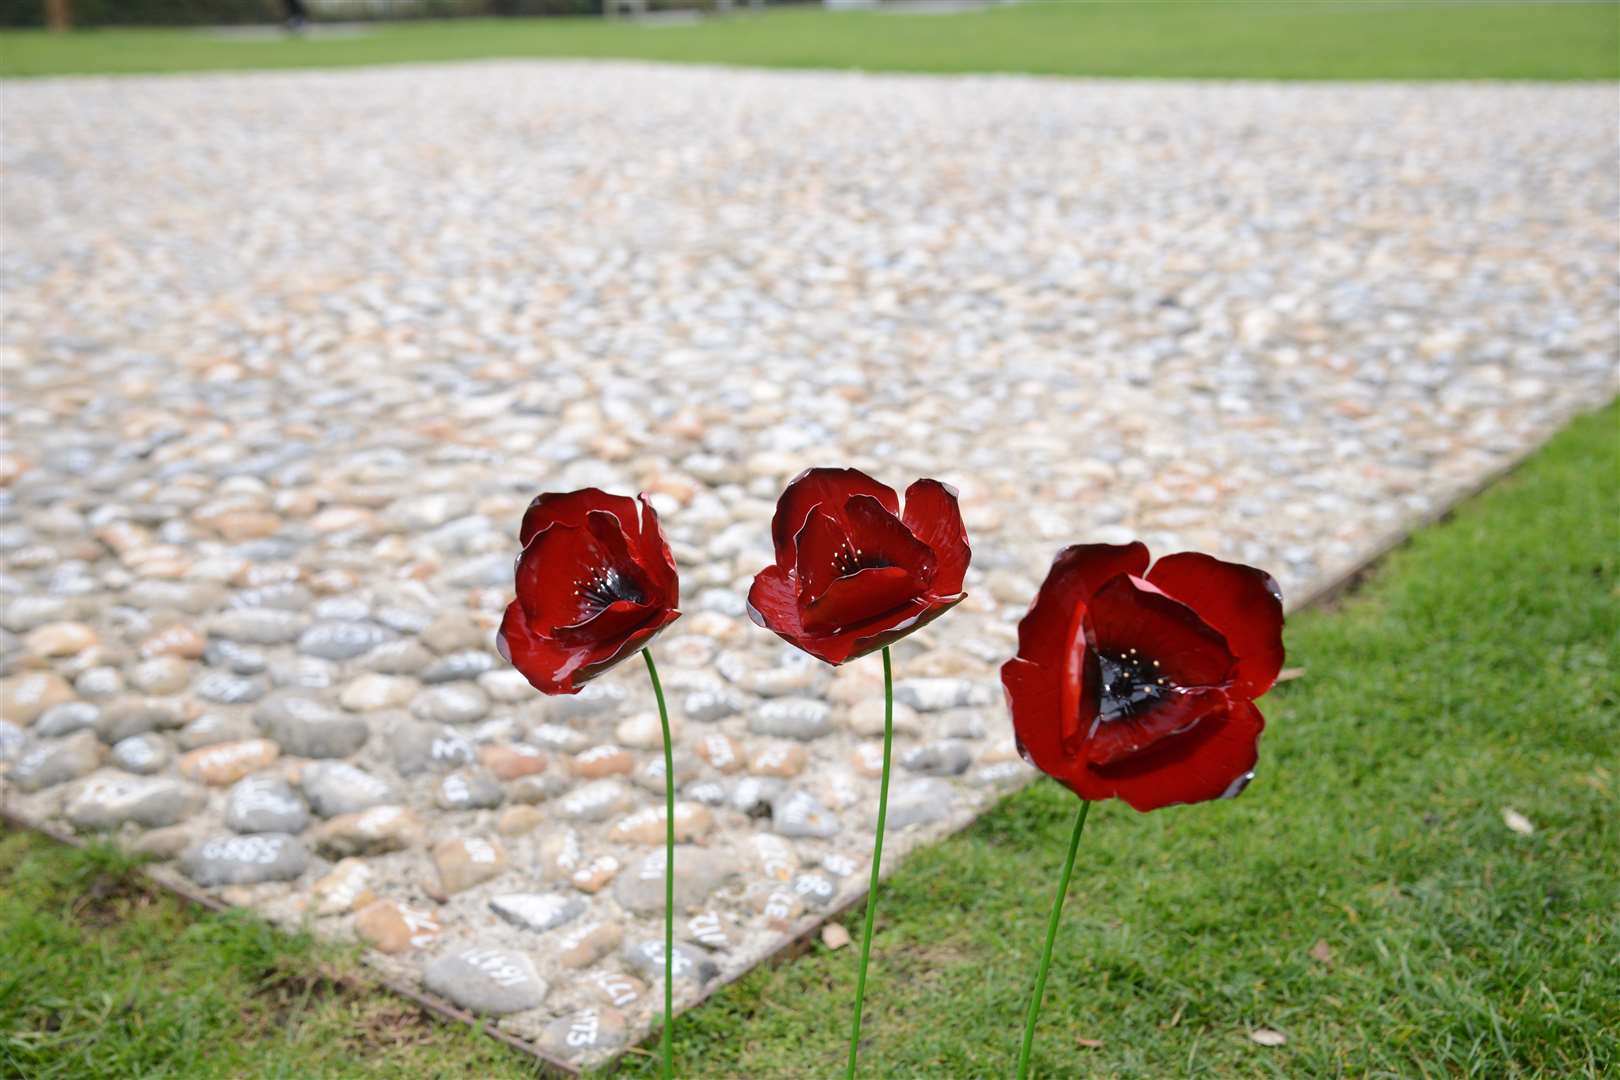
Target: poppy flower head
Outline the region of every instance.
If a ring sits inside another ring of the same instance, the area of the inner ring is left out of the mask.
[[[1167,556],[1150,569],[1147,547],[1132,545],[1075,545],[1060,552],[1020,627],[1018,654],[1001,668],[1019,749],[1029,762],[1089,800],[1120,797],[1139,811],[1235,795],[1252,779],[1263,718],[1252,702],[1272,687],[1283,663],[1281,594],[1272,578],[1260,570],[1192,552]]]
[[[536,688],[547,694],[573,694],[587,681],[647,645],[660,630],[678,617],[678,575],[654,510],[643,495],[638,501],[589,488],[565,493],[543,493],[534,500],[525,514],[519,534],[523,547],[515,566],[516,597],[507,609],[497,637],[498,649]]]
[[[962,586],[971,556],[954,488],[931,479],[917,480],[906,492],[904,512],[894,491],[856,469],[816,468],[795,477],[780,497],[771,527],[776,559],[756,576],[748,597],[749,617],[805,651],[835,666],[888,645],[935,619],[965,596]]]

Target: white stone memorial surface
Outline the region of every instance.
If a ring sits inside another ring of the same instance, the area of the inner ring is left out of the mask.
[[[524,505],[539,490],[650,491],[679,562],[684,616],[654,644],[677,731],[677,997],[687,1005],[865,888],[882,744],[879,658],[827,669],[748,622],[745,589],[771,555],[770,516],[782,485],[809,464],[856,465],[898,489],[925,475],[958,486],[974,552],[966,602],[898,647],[892,857],[960,826],[1032,774],[1017,758],[995,673],[1052,554],[1067,542],[1144,539],[1158,555],[1190,547],[1269,568],[1297,601],[1616,392],[1618,269],[1612,85],[1290,85],[861,76],[585,63],[483,63],[338,72],[44,80],[5,84],[0,324],[0,796],[8,813],[157,854],[158,875],[332,937],[366,940],[377,966],[572,1064],[597,1062],[647,1033],[661,1006],[663,769],[652,692],[634,660],[569,698],[542,698],[494,652]]]

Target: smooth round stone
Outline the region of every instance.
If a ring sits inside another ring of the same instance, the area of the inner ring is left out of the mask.
[[[0,719],[0,762],[10,762],[15,760],[21,755],[29,737],[21,728],[7,720]]]
[[[254,775],[238,781],[226,795],[224,817],[226,826],[239,833],[299,833],[309,824],[310,813],[303,800],[283,778],[272,775]]]
[[[417,681],[405,677],[368,673],[355,678],[343,688],[339,696],[339,702],[344,708],[358,712],[368,712],[400,706],[408,702],[417,690]]]
[[[773,829],[782,835],[795,838],[809,837],[828,838],[837,834],[839,830],[838,818],[806,791],[798,790],[784,793],[771,801]]]
[[[837,886],[829,877],[812,871],[801,874],[794,878],[790,890],[803,901],[808,908],[824,910],[831,904],[837,893]]]
[[[678,844],[675,849],[676,861],[675,889],[677,908],[699,907],[717,890],[730,881],[737,871],[733,858],[727,853],[695,846]],[[649,853],[631,864],[614,882],[613,895],[622,907],[636,914],[649,915],[662,912],[665,898],[665,852],[661,849]]]
[[[100,708],[88,702],[65,702],[48,708],[33,725],[34,734],[43,737],[58,737],[93,728],[100,714]]]
[[[539,1045],[554,1057],[570,1060],[585,1056],[609,1052],[624,1046],[628,1038],[626,1016],[616,1009],[600,1006],[590,1006],[549,1022],[539,1036]]]
[[[272,684],[279,688],[313,690],[325,689],[334,685],[338,677],[338,668],[336,664],[316,657],[300,656],[278,658],[272,661],[269,672]]]
[[[268,682],[262,678],[237,675],[229,671],[207,671],[192,684],[193,693],[201,699],[218,704],[247,704],[262,698],[269,690]]]
[[[510,893],[494,896],[488,905],[495,914],[512,925],[536,932],[549,931],[573,921],[587,910],[588,904],[579,897],[553,893]]]
[[[129,680],[133,687],[142,693],[160,695],[177,693],[187,687],[191,680],[191,664],[182,658],[174,656],[159,656],[139,663],[129,671]]]
[[[425,690],[414,698],[411,704],[411,712],[421,720],[435,723],[456,724],[473,723],[487,716],[490,706],[489,697],[474,685],[442,685]]]
[[[323,855],[336,858],[387,853],[415,846],[421,839],[421,824],[410,809],[403,806],[385,804],[333,817],[315,830],[314,841],[317,848]]]
[[[634,800],[631,790],[621,779],[609,778],[585,784],[557,801],[557,809],[564,818],[575,821],[587,821],[600,822],[628,808]]]
[[[972,752],[966,744],[954,739],[929,743],[915,748],[900,756],[902,765],[910,771],[931,776],[954,776],[966,772],[972,761]]]
[[[262,651],[223,638],[214,638],[209,641],[202,656],[203,663],[209,666],[226,670],[238,675],[257,675],[265,672],[270,661]]]
[[[714,722],[737,713],[746,705],[746,700],[734,692],[723,690],[699,690],[686,695],[682,703],[682,712],[689,719],[702,722]]]
[[[238,742],[216,744],[186,752],[176,763],[181,775],[215,786],[229,785],[275,761],[281,755],[278,746],[270,740],[256,738]]]
[[[416,635],[427,629],[433,623],[433,616],[426,612],[404,607],[390,605],[378,609],[373,616],[377,622],[401,634]]]
[[[429,962],[422,973],[425,988],[472,1012],[488,1015],[505,1015],[537,1007],[543,1003],[549,989],[526,954],[503,948],[475,946],[455,949]]]
[[[294,691],[282,691],[262,701],[254,711],[254,722],[289,755],[314,758],[342,758],[356,753],[370,738],[370,729],[365,719],[339,711],[317,697]]]
[[[363,600],[349,596],[334,596],[324,598],[314,604],[310,613],[318,620],[353,622],[366,620],[370,612],[369,605]]]
[[[46,709],[73,699],[73,691],[63,678],[53,672],[30,672],[10,678],[0,679],[0,716],[20,725],[31,725]]]
[[[145,733],[121,740],[111,749],[111,761],[117,767],[131,773],[145,775],[157,772],[173,760],[174,755],[169,743],[165,738],[154,733]]]
[[[912,825],[927,824],[943,819],[958,800],[955,787],[944,781],[930,778],[896,783],[892,789],[886,824],[889,829],[902,829]],[[875,825],[876,811],[871,811],[871,821]]]
[[[749,729],[757,734],[808,741],[821,737],[832,730],[831,709],[826,703],[814,699],[796,698],[781,698],[763,703],[749,718]]]
[[[83,623],[71,622],[53,622],[38,627],[28,632],[24,640],[24,647],[35,656],[48,658],[73,656],[97,644],[99,637],[93,628]]]
[[[621,955],[630,967],[646,979],[662,981],[666,956],[663,939],[643,939],[627,942],[621,951]],[[696,949],[677,942],[671,964],[672,976],[677,980],[685,980],[702,987],[719,975],[718,965]]]
[[[628,692],[622,687],[615,684],[597,681],[586,684],[577,694],[557,697],[549,699],[551,719],[565,722],[606,715],[619,711],[628,700]]]
[[[478,759],[477,746],[464,735],[442,724],[422,723],[401,715],[387,724],[389,743],[396,769],[405,777],[428,771],[442,771],[472,764]]]
[[[586,734],[571,727],[560,724],[539,724],[531,729],[527,737],[527,741],[542,748],[569,754],[582,752],[591,742]]]
[[[209,630],[212,635],[240,643],[263,645],[284,644],[297,639],[304,629],[305,619],[301,614],[272,607],[243,607],[225,611],[213,617],[209,623]]]
[[[94,724],[97,733],[106,743],[113,744],[125,738],[162,728],[177,727],[180,714],[173,703],[162,699],[146,699],[125,697],[107,703],[102,709]]]
[[[446,654],[461,650],[489,648],[493,640],[493,634],[468,615],[456,612],[447,612],[437,617],[419,636],[427,647],[440,654]],[[509,559],[505,576],[505,584],[510,586],[511,565]]]
[[[400,802],[399,796],[394,784],[345,762],[317,761],[305,767],[300,779],[300,786],[311,807],[323,818],[367,809],[373,806]]]
[[[80,696],[87,699],[100,700],[116,696],[124,690],[125,685],[122,673],[115,668],[109,667],[93,667],[82,672],[74,679],[74,687]]]
[[[440,809],[449,810],[489,809],[498,806],[504,801],[505,793],[499,781],[484,768],[459,769],[443,777],[435,787],[434,802]]]
[[[100,774],[83,782],[69,797],[63,812],[69,822],[80,830],[103,830],[115,828],[129,820],[149,829],[173,825],[195,813],[206,802],[206,793],[199,787],[169,778],[142,778]]]
[[[497,657],[487,652],[474,650],[463,650],[443,656],[431,663],[421,671],[420,677],[424,683],[433,684],[476,679],[480,676],[495,669],[500,662]]]
[[[217,835],[198,842],[181,854],[180,863],[182,872],[198,884],[207,887],[226,885],[247,885],[275,881],[289,881],[299,876],[309,863],[308,850],[295,836],[277,833],[248,835]]]
[[[358,909],[355,920],[356,934],[370,946],[385,954],[395,954],[426,947],[442,935],[443,925],[434,913],[389,900],[378,899]]]
[[[904,704],[919,712],[932,712],[969,706],[989,706],[999,701],[999,693],[992,687],[961,678],[932,677],[901,679],[894,684],[894,698],[896,702]]]
[[[537,693],[520,672],[508,667],[502,667],[482,673],[477,679],[478,685],[493,701],[510,704],[531,700]]]
[[[257,610],[274,610],[290,613],[300,612],[308,607],[312,599],[309,590],[293,582],[274,582],[245,589],[233,596],[231,602],[234,607]]]
[[[403,639],[383,643],[372,650],[356,661],[357,665],[366,670],[382,674],[395,675],[416,675],[433,661],[433,653],[416,640]]]
[[[98,766],[102,757],[102,746],[93,733],[80,732],[48,743],[38,743],[23,751],[6,775],[6,781],[22,792],[33,792],[77,779]]]
[[[507,867],[508,859],[504,848],[496,842],[479,837],[459,837],[441,841],[433,847],[432,857],[443,892],[449,894],[460,892],[497,876]]]
[[[53,596],[20,596],[8,599],[0,610],[0,626],[15,633],[26,633],[38,627],[66,619],[70,611],[70,605],[64,598]]]
[[[301,653],[326,660],[339,661],[355,658],[386,642],[394,640],[397,636],[395,632],[379,624],[367,621],[328,621],[316,623],[298,637],[297,647]]]
[[[257,737],[258,731],[246,717],[232,713],[208,712],[187,724],[177,732],[177,741],[180,749],[187,751],[218,743],[243,741]]]

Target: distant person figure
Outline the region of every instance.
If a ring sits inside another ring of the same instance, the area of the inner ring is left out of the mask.
[[[308,21],[308,10],[303,0],[283,0],[286,13],[284,25],[289,32],[301,32],[305,27]]]

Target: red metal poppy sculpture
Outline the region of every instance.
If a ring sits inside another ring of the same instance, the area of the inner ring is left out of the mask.
[[[538,689],[547,694],[577,694],[584,683],[640,650],[657,702],[662,731],[665,786],[665,918],[661,1075],[668,1080],[674,1073],[672,1033],[673,997],[675,838],[674,764],[667,706],[649,645],[658,632],[679,617],[679,586],[673,557],[651,503],[588,488],[565,493],[541,493],[528,507],[520,528],[521,551],[515,569],[516,598],[508,607],[496,640],[500,653]]]
[[[815,468],[793,479],[780,497],[772,524],[775,561],[756,576],[747,600],[750,618],[806,652],[835,666],[884,647],[927,624],[964,598],[963,583],[971,554],[954,489],[936,480],[920,479],[907,488],[903,513],[895,491],[855,469]]]
[[[674,561],[654,511],[643,495],[640,501],[588,488],[566,493],[544,493],[535,498],[524,515],[520,535],[523,549],[516,562],[516,598],[508,607],[496,641],[500,651],[537,689],[548,694],[576,694],[583,684],[648,645],[655,635],[678,617],[679,588]]]
[[[1263,571],[1192,552],[1170,555],[1151,566],[1148,548],[1138,543],[1074,545],[1060,552],[1019,628],[1019,650],[1001,672],[1019,748],[1026,760],[1082,797],[1060,876],[1028,1010],[1016,1073],[1019,1080],[1029,1076],[1034,1036],[1059,920],[1091,802],[1118,797],[1139,811],[1238,795],[1252,779],[1264,718],[1252,702],[1274,685],[1284,660],[1282,596],[1274,580]]]
[[[1283,662],[1281,594],[1274,580],[1263,571],[1191,551],[1167,556],[1149,568],[1149,549],[1139,543],[1076,545],[1061,551],[1019,628],[1019,652],[1001,670],[1020,750],[1031,763],[1089,801],[1119,797],[1139,811],[1236,795],[1252,777],[1264,718],[1252,702],[1274,684]]]

